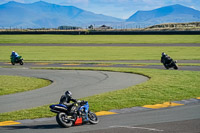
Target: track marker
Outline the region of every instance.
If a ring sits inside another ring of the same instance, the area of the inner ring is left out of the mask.
[[[123,128],[136,129],[146,130],[159,132],[163,132],[165,130],[161,130],[153,128],[139,127],[123,126],[110,126],[110,128]]]
[[[106,111],[102,111],[94,113],[98,116],[109,115],[118,114],[118,113]]]
[[[111,64],[96,64],[96,66],[111,66]]]
[[[164,108],[176,106],[181,106],[185,104],[174,103],[172,102],[166,102],[162,104],[149,105],[145,105],[142,107],[155,109]]]
[[[22,124],[20,122],[10,121],[3,121],[5,122],[0,122],[0,126],[7,126],[11,125]]]
[[[2,63],[5,64],[12,64],[10,63]]]

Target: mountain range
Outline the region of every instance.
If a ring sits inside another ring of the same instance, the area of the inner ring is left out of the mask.
[[[73,6],[63,6],[49,3],[41,1],[29,4],[25,4],[12,1],[5,4],[0,5],[0,28],[10,28],[8,27],[16,28],[14,27],[21,28],[56,28],[61,25],[70,26],[77,26],[85,28],[92,24],[97,26],[100,25],[118,26],[119,25],[127,25],[126,28],[135,25],[145,24],[146,26],[163,23],[189,22],[200,21],[200,11],[187,7],[180,5],[173,5],[159,8],[154,10],[148,11],[139,11],[131,16],[126,20],[100,14],[96,14]]]
[[[139,11],[134,14],[127,19],[126,22],[133,22],[138,23],[145,22],[153,24],[168,23],[172,23],[189,22],[193,22],[200,21],[200,11],[187,7],[177,4],[175,5],[173,5],[164,7],[149,11]]]
[[[102,23],[106,23],[119,22],[124,21],[121,19],[103,15],[101,14],[97,14],[87,11],[78,8],[73,6],[64,6],[53,4],[48,3],[41,1],[30,4],[25,4],[12,1],[5,4],[1,5],[0,6],[0,27],[18,27],[29,28],[57,28],[57,27],[62,25],[77,26],[82,26],[90,24]]]

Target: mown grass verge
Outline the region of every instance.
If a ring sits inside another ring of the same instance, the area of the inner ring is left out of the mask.
[[[79,44],[86,43],[96,43],[100,44],[117,43],[200,43],[200,35],[0,35],[0,43],[24,43],[28,44],[31,43],[64,43],[62,44],[69,43],[73,44],[76,43],[81,43]]]
[[[150,77],[150,80],[144,83],[124,89],[105,93],[97,95],[84,98],[84,100],[88,100],[90,105],[90,109],[95,112],[105,110],[118,109],[137,106],[141,106],[149,104],[164,103],[162,102],[170,101],[186,99],[198,97],[200,96],[200,88],[199,90],[200,82],[200,72],[186,71],[164,70],[149,69],[129,68],[47,68],[50,69],[60,69],[67,70],[65,69],[84,70],[98,70],[113,71],[131,73],[135,73],[144,75]],[[45,117],[51,117],[56,115],[49,111],[49,104],[44,106],[38,107],[30,109],[22,110],[13,112],[3,113],[0,114],[0,121],[12,120],[31,119]]]
[[[3,95],[11,94],[16,93],[27,91],[29,91],[35,89],[41,88],[45,86],[47,86],[51,84],[51,81],[43,79],[41,79],[30,77],[13,76],[1,75],[0,76],[0,96]]]
[[[82,60],[115,60],[160,60],[162,51],[163,52],[165,52],[173,58],[173,59],[178,60],[200,60],[200,56],[199,51],[200,51],[200,47],[75,47],[53,46],[4,46],[0,46],[0,51],[1,55],[0,57],[0,61],[10,61],[10,55],[13,50],[15,51],[23,57],[25,62],[28,61],[66,61],[75,60],[73,61]]]

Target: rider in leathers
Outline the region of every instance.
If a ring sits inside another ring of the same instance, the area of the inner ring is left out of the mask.
[[[72,98],[72,93],[70,91],[66,91],[64,96],[63,94],[60,99],[60,103],[58,104],[63,104],[68,106],[73,105],[69,102],[73,101],[71,102],[77,102],[77,100]]]
[[[163,65],[170,64],[172,60],[172,58],[165,53],[163,51],[161,59],[161,63],[165,64]]]
[[[69,103],[72,101],[73,102],[77,102],[77,100],[72,98],[72,93],[70,91],[66,91],[65,93],[66,94],[61,96],[59,104],[63,104],[67,106],[68,107],[70,112],[73,110],[71,110],[73,106],[73,103]],[[74,111],[76,111],[75,109]]]
[[[16,62],[19,56],[17,52],[13,51],[12,50],[11,57],[13,57]]]
[[[74,104],[70,103],[71,101],[76,103],[77,101],[77,100],[72,98],[72,93],[70,91],[66,91],[65,93],[66,94],[61,96],[59,104],[62,104],[67,105],[70,110],[72,110],[70,109],[74,106],[72,105]],[[86,121],[88,121],[88,111],[86,111]]]

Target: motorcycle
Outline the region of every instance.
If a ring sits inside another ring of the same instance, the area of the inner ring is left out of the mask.
[[[178,62],[173,60],[171,62],[167,64],[163,62],[163,64],[166,69],[173,68],[176,70],[178,69],[178,65],[176,63]]]
[[[49,111],[56,113],[57,113],[56,118],[57,123],[62,127],[66,127],[66,128],[70,127],[74,125],[80,125],[86,123],[96,124],[100,121],[99,120],[95,113],[91,112],[89,109],[89,105],[87,101],[78,101],[69,106],[63,104],[59,104],[51,105],[49,106],[51,110]]]
[[[25,64],[23,63],[23,59],[22,56],[18,56],[18,57],[11,56],[10,58],[11,60],[11,64],[14,65],[16,64],[14,63],[19,63],[21,65]]]

